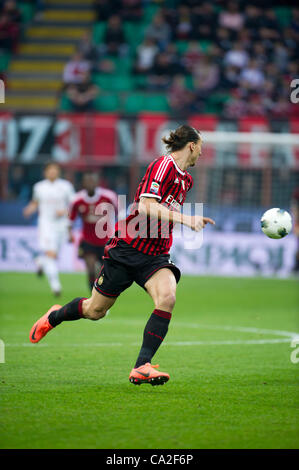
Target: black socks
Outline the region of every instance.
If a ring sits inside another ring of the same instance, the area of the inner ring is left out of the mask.
[[[138,358],[135,365],[135,369],[146,363],[151,361],[152,358],[156,352],[163,341],[166,335],[168,330],[168,326],[171,318],[171,313],[167,312],[157,309],[155,309],[148,321],[144,329],[143,342]]]
[[[170,320],[172,315],[168,312],[157,309],[156,308],[151,315],[144,329],[143,342],[135,366],[137,368],[146,363],[151,361],[151,360],[163,341],[167,333]],[[64,321],[74,321],[83,318],[82,303],[85,298],[76,298],[64,306],[57,310],[50,313],[48,319],[50,326],[55,327]]]
[[[77,320],[83,318],[82,307],[82,303],[85,298],[76,298],[64,306],[57,310],[50,313],[48,319],[51,326],[54,327],[58,325],[63,321],[70,321]]]

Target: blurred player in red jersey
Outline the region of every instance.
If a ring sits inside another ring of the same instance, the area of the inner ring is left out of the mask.
[[[297,248],[295,260],[295,264],[293,269],[294,273],[299,274],[299,187],[296,187],[294,191],[292,197],[291,206],[291,210],[294,220],[294,233],[297,238]]]
[[[169,252],[172,242],[172,230],[175,223],[184,225],[198,232],[208,223],[215,224],[212,219],[198,215],[188,215],[180,212],[188,191],[192,188],[193,179],[186,169],[195,165],[201,153],[202,139],[200,133],[191,126],[182,125],[163,140],[170,154],[158,158],[150,164],[136,191],[133,207],[129,216],[116,224],[114,237],[109,240],[105,247],[104,263],[89,299],[77,298],[62,307],[54,305],[34,324],[30,332],[30,341],[34,343],[39,341],[52,329],[64,321],[77,320],[81,318],[96,320],[103,318],[108,310],[115,302],[118,296],[134,282],[143,287],[153,300],[154,309],[144,329],[143,342],[136,363],[129,376],[130,382],[134,384],[149,383],[153,385],[161,385],[169,380],[169,374],[156,370],[158,366],[152,366],[151,360],[166,336],[176,298],[176,288],[180,278],[180,269],[171,262]]]
[[[77,193],[71,205],[69,218],[73,223],[78,216],[82,219],[82,229],[79,246],[79,257],[84,259],[86,266],[90,289],[92,290],[96,277],[96,273],[102,268],[102,258],[104,254],[104,247],[108,240],[108,236],[103,237],[99,237],[96,232],[96,224],[101,216],[96,214],[96,209],[99,204],[103,205],[107,204],[111,204],[117,213],[117,194],[110,190],[98,186],[98,175],[90,172],[83,175],[82,183],[83,189]],[[70,229],[70,237],[72,237],[71,228]]]

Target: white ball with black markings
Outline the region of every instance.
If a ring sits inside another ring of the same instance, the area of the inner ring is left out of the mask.
[[[273,208],[266,211],[261,218],[261,228],[264,234],[271,238],[276,239],[280,239],[284,237],[291,231],[292,227],[292,219],[290,214],[286,210],[278,208]]]

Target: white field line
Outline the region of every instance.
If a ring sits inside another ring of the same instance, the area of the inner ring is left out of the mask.
[[[206,341],[200,341],[174,342],[170,341],[162,344],[162,346],[184,346],[225,345],[242,345],[246,344],[248,345],[269,344],[290,343],[291,339],[285,339],[276,339],[254,340],[248,340]],[[60,349],[67,348],[73,348],[108,347],[121,347],[126,345],[135,346],[140,345],[140,342],[126,343],[111,343],[109,342],[105,343],[66,343],[54,346],[50,344],[45,343],[39,344],[38,347],[49,347],[54,348],[56,347]],[[10,343],[4,345],[7,347],[37,347],[37,345],[32,344],[28,342],[29,343]]]
[[[174,319],[173,324],[174,328],[177,326],[183,328],[201,329],[214,330],[231,331],[244,332],[259,334],[279,336],[284,336],[290,339],[297,338],[299,337],[299,332],[293,332],[281,330],[265,329],[258,328],[252,327],[232,326],[226,325],[214,325],[200,324],[184,322],[176,321]],[[117,319],[115,320],[110,317],[109,319],[105,319],[104,321],[128,325],[140,326],[144,325],[144,321],[140,320],[127,320]]]
[[[221,345],[247,345],[270,344],[289,343],[294,339],[299,337],[299,333],[291,332],[282,330],[262,329],[251,327],[232,326],[224,325],[210,325],[176,322],[176,326],[182,327],[212,330],[232,331],[253,333],[258,334],[278,336],[282,336],[285,338],[271,338],[267,339],[245,340],[241,339],[233,340],[221,340],[215,341],[211,340],[205,341],[167,341],[163,344],[170,346],[188,346]],[[124,342],[109,342],[87,343],[67,343],[57,346],[61,348],[66,347],[77,347],[81,348],[88,347],[120,347],[126,345],[136,346],[140,345],[140,342],[122,343]],[[106,319],[109,323],[131,325],[144,325],[143,321],[117,319],[117,320]],[[37,346],[29,343],[6,343],[5,346],[10,347],[33,347]],[[53,346],[43,342],[39,347],[53,347]]]

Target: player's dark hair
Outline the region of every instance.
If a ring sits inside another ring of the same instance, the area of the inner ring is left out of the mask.
[[[55,166],[60,169],[60,166],[58,162],[54,161],[48,161],[44,166],[44,171],[48,169],[46,168],[52,167],[50,166]]]
[[[83,171],[82,176],[91,176],[98,177],[98,175],[96,171],[91,169]]]
[[[82,175],[82,180],[87,177],[89,178],[89,177],[94,179],[97,180],[99,179],[99,175],[97,174],[98,173],[91,170],[87,170],[89,171],[85,171]]]
[[[175,151],[180,150],[185,147],[188,142],[197,142],[200,138],[200,132],[194,128],[188,125],[180,125],[175,131],[171,131],[168,137],[163,137],[162,140],[166,145],[167,151]]]

